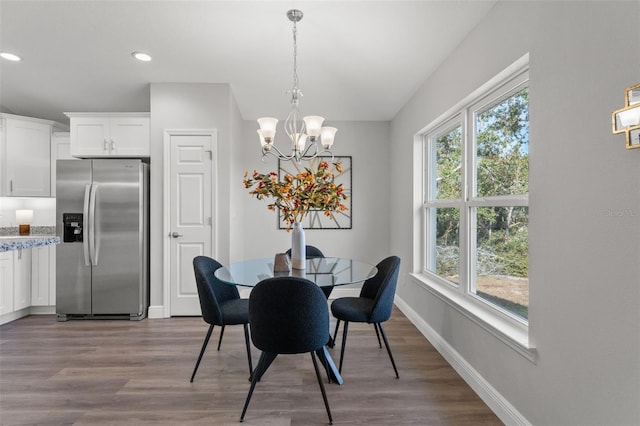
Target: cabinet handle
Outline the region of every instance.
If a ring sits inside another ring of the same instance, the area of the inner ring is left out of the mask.
[[[13,180],[10,180],[9,183],[9,191],[11,195],[13,192]]]
[[[105,138],[104,140],[103,149],[104,151],[108,151],[109,148],[108,143],[108,142]]]
[[[112,138],[111,141],[111,150],[114,151],[116,150],[116,147],[115,142]]]

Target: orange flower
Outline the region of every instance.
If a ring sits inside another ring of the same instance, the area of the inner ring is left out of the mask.
[[[347,211],[348,207],[341,201],[349,199],[344,193],[342,184],[337,185],[334,181],[334,173],[330,169],[330,164],[324,160],[318,162],[314,171],[307,167],[295,175],[284,174],[278,182],[278,173],[272,171],[266,174],[262,174],[254,170],[252,177],[248,179],[248,172],[244,173],[244,187],[250,189],[249,194],[259,199],[273,198],[273,203],[267,205],[269,210],[279,209],[289,230],[294,222],[300,222],[311,210],[321,211],[329,218],[334,219],[333,213]],[[341,163],[332,163],[338,173],[342,173]]]

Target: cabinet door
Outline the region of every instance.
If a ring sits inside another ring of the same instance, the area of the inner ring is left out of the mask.
[[[50,298],[49,294],[50,286],[50,263],[49,246],[31,248],[32,259],[31,260],[31,306],[48,306]]]
[[[110,133],[111,155],[122,157],[141,157],[150,155],[149,140],[150,142],[149,125],[149,117],[112,117],[111,122]]]
[[[11,196],[50,196],[50,149],[51,125],[26,120],[6,119],[6,129],[5,138],[7,159],[6,163],[7,171],[7,187],[5,193]]]
[[[51,140],[51,196],[56,197],[56,175],[57,171],[56,162],[59,159],[72,159],[76,158],[71,155],[70,144],[70,134],[66,132],[53,133]]]
[[[49,297],[48,306],[56,306],[56,245],[51,245],[48,250],[49,254],[49,268],[48,272],[49,280],[48,278],[49,286]]]
[[[14,311],[14,300],[13,289],[14,285],[13,272],[13,258],[14,252],[0,252],[0,316]]]
[[[16,311],[30,306],[31,298],[31,249],[18,249],[14,255],[14,311]]]
[[[71,131],[70,140],[70,145],[71,155],[77,157],[102,157],[109,156],[111,151],[110,134],[110,122],[109,118],[93,117],[72,117],[70,120]]]

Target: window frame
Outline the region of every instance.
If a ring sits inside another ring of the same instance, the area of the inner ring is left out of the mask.
[[[497,76],[475,91],[416,135],[416,142],[421,143],[422,155],[420,168],[422,184],[419,221],[415,225],[421,240],[415,247],[422,253],[417,258],[421,263],[418,271],[411,276],[419,283],[426,285],[427,289],[488,330],[535,363],[535,349],[529,345],[529,322],[475,294],[475,257],[477,227],[473,210],[483,207],[529,207],[529,194],[504,195],[477,197],[477,147],[475,138],[477,115],[514,95],[524,89],[531,87],[528,55],[525,55]],[[436,274],[434,263],[435,233],[429,232],[430,222],[436,221],[434,212],[439,208],[458,208],[460,213],[459,248],[459,283],[454,283]],[[437,139],[457,128],[461,126],[461,199],[439,200],[435,198],[437,166],[435,167]]]

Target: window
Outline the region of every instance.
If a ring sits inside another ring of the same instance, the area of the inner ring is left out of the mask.
[[[423,203],[425,223],[424,246],[424,272],[431,280],[448,287],[479,306],[526,326],[528,319],[528,186],[529,142],[529,98],[528,71],[518,71],[467,102],[431,128],[423,135],[424,159],[424,188]]]

